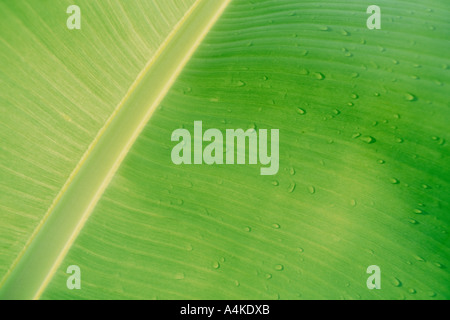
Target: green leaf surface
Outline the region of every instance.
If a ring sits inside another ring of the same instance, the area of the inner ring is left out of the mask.
[[[0,296],[51,299],[450,299],[449,213],[450,209],[449,130],[449,4],[445,1],[378,1],[382,11],[382,30],[369,30],[366,26],[368,1],[233,0],[209,31],[227,3],[223,1],[76,1],[83,11],[82,30],[70,32],[65,25],[67,1],[52,2],[3,1],[0,5],[1,146],[0,169]],[[176,165],[171,162],[172,132],[178,128],[192,129],[198,119],[205,129],[280,129],[280,171],[274,176],[260,176],[260,165]],[[82,290],[67,290],[67,269],[71,265],[81,266]],[[367,266],[381,266],[382,290],[367,290]]]

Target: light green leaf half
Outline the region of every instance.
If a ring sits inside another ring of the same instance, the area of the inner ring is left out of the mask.
[[[449,199],[450,187],[448,128],[450,122],[449,99],[449,4],[445,1],[378,1],[382,11],[382,30],[367,30],[367,1],[237,1],[231,3],[190,60],[190,55],[225,3],[202,1],[198,6],[212,6],[209,14],[191,7],[193,2],[110,1],[108,9],[98,2],[79,2],[85,13],[82,31],[70,33],[60,21],[60,9],[20,2],[1,3],[1,50],[2,118],[0,269],[3,276],[2,297],[61,299],[302,299],[450,299]],[[260,165],[240,166],[173,165],[170,158],[172,130],[182,127],[192,130],[194,120],[202,120],[205,128],[280,129],[280,172],[274,176],[260,176]],[[67,290],[67,266],[78,265],[82,271],[82,290]],[[371,265],[381,266],[382,290],[368,290],[366,268]],[[179,30],[175,27],[190,8],[195,19]],[[48,219],[30,246],[27,242],[48,211]],[[173,88],[168,88],[189,58]],[[148,124],[140,131],[158,104]],[[29,261],[38,263],[30,269]]]
[[[39,298],[75,239],[128,151],[190,57],[221,13],[229,1],[203,1],[195,2],[173,28],[156,52],[137,77],[125,96],[114,110],[84,154],[48,210],[12,265],[2,281],[2,291],[7,298]],[[34,266],[31,273],[30,266]]]

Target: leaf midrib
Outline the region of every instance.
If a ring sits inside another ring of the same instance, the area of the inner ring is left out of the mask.
[[[231,0],[197,0],[178,23],[140,73],[124,97],[115,109],[84,154],[22,250],[0,284],[0,299],[39,299],[58,268],[130,149],[192,55]]]

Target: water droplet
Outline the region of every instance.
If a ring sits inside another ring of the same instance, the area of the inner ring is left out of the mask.
[[[352,199],[350,202],[351,207],[352,206],[356,206],[357,203],[356,200]]]
[[[352,138],[355,139],[360,137],[361,135],[361,133],[356,133],[352,135]]]
[[[237,87],[243,87],[247,84],[246,83],[240,80],[237,82]]]
[[[340,110],[336,109],[335,108],[333,112],[337,115],[338,115],[342,112]]]
[[[296,172],[294,168],[292,166],[289,171],[290,175],[293,175],[291,176],[295,175]]]
[[[326,26],[322,26],[318,29],[321,31],[329,31],[332,29],[330,27]]]
[[[415,258],[415,259],[420,262],[425,262],[425,259],[422,257],[417,255],[413,257]]]
[[[407,220],[412,224],[416,225],[420,223],[417,221],[417,220],[409,218],[411,219]]]
[[[293,182],[289,185],[288,192],[291,193],[295,190],[296,186],[296,184],[297,183]]]
[[[272,277],[272,275],[268,273],[268,274],[265,275],[266,280],[267,279],[271,279]]]
[[[422,188],[427,189],[431,189],[431,186],[424,184],[423,183]]]
[[[270,183],[275,186],[279,186],[279,182],[276,180],[274,180]]]
[[[380,164],[385,164],[385,160],[381,159],[379,159],[378,162]]]
[[[274,224],[272,224],[272,228],[276,229],[280,229],[280,225],[276,223]]]
[[[306,111],[305,110],[301,108],[297,108],[297,112],[301,115],[307,114],[306,113]]]
[[[428,292],[428,296],[431,297],[436,297],[437,294],[434,292]]]
[[[215,269],[219,269],[220,267],[220,263],[218,261],[214,261],[216,262],[213,262],[212,267]]]
[[[190,252],[191,251],[193,251],[193,249],[192,245],[187,245],[186,248],[186,250]]]
[[[392,184],[399,184],[399,180],[395,178],[391,178],[390,181]]]
[[[239,281],[235,280],[234,283],[236,287],[239,287],[240,285]]]
[[[263,78],[264,81],[267,81],[268,79],[268,77],[264,75]]]
[[[402,285],[402,283],[398,278],[394,277],[392,283],[395,287],[401,287]]]
[[[422,211],[424,210],[418,209],[417,208],[412,211],[416,214],[423,214],[424,212]]]
[[[321,80],[325,79],[325,75],[324,74],[320,72],[316,72],[315,74],[314,72],[314,75],[317,80]]]
[[[248,226],[243,229],[247,232],[251,232],[251,227]]]
[[[310,194],[314,194],[315,192],[316,191],[314,186],[308,186],[308,190]]]
[[[370,136],[363,136],[362,138],[361,136],[361,141],[362,141],[368,144],[371,144],[376,142],[376,139],[374,137]]]
[[[283,271],[284,270],[284,266],[280,264],[276,265],[275,265],[274,269],[277,271]]]
[[[411,294],[416,294],[416,290],[412,288],[411,288],[407,291]]]
[[[417,100],[417,97],[414,95],[410,93],[407,93],[405,96],[405,97],[407,101],[412,101],[410,102],[415,101]]]
[[[441,269],[444,269],[444,265],[440,264],[442,263],[436,262],[432,264],[436,265],[435,266]]]
[[[357,99],[360,97],[356,94],[354,92],[351,96],[352,99]]]
[[[343,31],[342,29],[341,34],[345,36],[349,36],[350,34],[348,31],[344,30]]]

